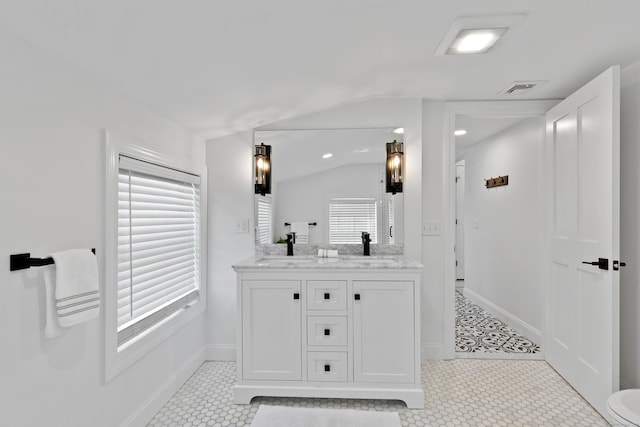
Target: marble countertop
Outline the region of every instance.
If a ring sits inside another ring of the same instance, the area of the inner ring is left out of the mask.
[[[336,269],[377,270],[407,270],[420,271],[424,269],[423,265],[412,259],[402,256],[353,256],[340,256],[337,258],[322,258],[315,256],[275,256],[253,257],[242,261],[232,266],[235,271],[246,270],[273,269],[285,269],[289,270],[296,269],[306,270],[317,269],[325,270]]]

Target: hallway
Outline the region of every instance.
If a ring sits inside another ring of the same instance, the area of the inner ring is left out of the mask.
[[[477,305],[472,303],[460,292],[456,291],[455,297],[456,319],[456,337],[455,348],[457,358],[493,358],[516,359],[543,360],[539,345],[522,336],[503,322],[481,308]]]

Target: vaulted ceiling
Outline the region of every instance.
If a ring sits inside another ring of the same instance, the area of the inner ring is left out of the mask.
[[[521,98],[563,98],[612,64],[628,65],[640,59],[640,0],[309,0],[54,0],[1,0],[0,5],[0,28],[99,77],[117,91],[204,137],[214,137],[364,99],[379,97],[419,97],[447,100],[511,99],[497,93],[514,80],[548,80],[545,85]],[[527,15],[489,54],[460,56],[434,55],[434,50],[456,17],[515,13]]]

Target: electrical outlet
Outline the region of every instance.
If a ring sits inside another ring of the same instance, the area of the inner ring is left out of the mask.
[[[441,234],[441,226],[439,222],[426,222],[422,224],[422,235],[425,236],[437,236]]]
[[[249,231],[249,219],[247,218],[236,219],[234,230],[234,233],[239,234],[248,233]]]

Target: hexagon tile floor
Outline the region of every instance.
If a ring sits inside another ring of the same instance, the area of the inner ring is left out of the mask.
[[[410,410],[400,401],[331,399],[275,398],[256,397],[250,405],[234,405],[231,387],[235,382],[236,371],[234,362],[205,362],[147,425],[188,427],[199,426],[249,426],[260,404],[306,407],[347,408],[362,410],[398,412],[403,426],[581,426],[608,426],[607,422],[585,401],[544,361],[455,359],[450,360],[426,361],[422,367],[422,379],[425,391],[425,410]]]

